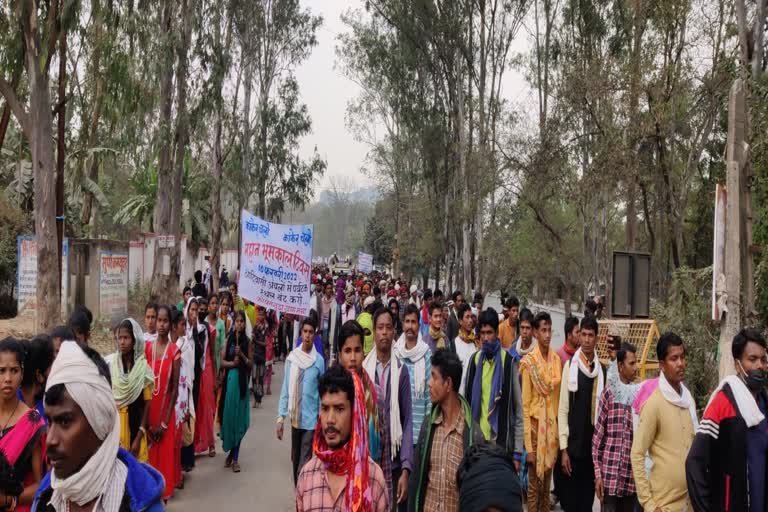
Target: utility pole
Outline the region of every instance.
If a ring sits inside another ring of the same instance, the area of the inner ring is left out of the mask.
[[[719,375],[721,379],[735,372],[731,351],[732,340],[742,326],[743,321],[751,315],[752,278],[751,227],[748,181],[750,148],[746,141],[747,118],[746,88],[743,79],[737,79],[732,86],[729,94],[728,115],[728,132],[726,154],[726,183],[727,195],[725,233],[725,260],[724,264],[726,304],[727,310],[721,320],[719,347]]]

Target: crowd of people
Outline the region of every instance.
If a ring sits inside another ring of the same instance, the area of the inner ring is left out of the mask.
[[[531,313],[513,297],[505,298],[501,313],[485,305],[479,293],[468,304],[460,290],[448,295],[375,274],[334,275],[325,269],[314,269],[310,314],[301,318],[264,309],[239,295],[236,280],[215,294],[198,273],[178,305],[146,304],[143,324],[129,317],[114,327],[114,352],[103,358],[89,346],[91,314],[79,307],[66,325],[31,340],[0,340],[0,509],[66,512],[158,511],[182,488],[198,457],[215,457],[220,440],[227,469],[240,474],[240,447],[249,428],[251,412],[271,391],[274,364],[285,363],[277,404],[276,442],[289,438],[296,511],[426,511],[431,512],[550,511],[555,498],[566,512],[589,512],[597,499],[605,511],[766,510],[765,486],[768,440],[765,339],[755,330],[743,329],[732,342],[736,373],[720,382],[699,421],[695,401],[685,384],[685,342],[671,331],[661,335],[656,348],[660,371],[658,377],[637,382],[638,349],[609,335],[607,361],[597,357],[600,308],[591,302],[583,319],[568,317],[564,324],[565,344],[557,350],[552,349],[552,320],[547,312]]]

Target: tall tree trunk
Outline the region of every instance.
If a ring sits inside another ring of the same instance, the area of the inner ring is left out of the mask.
[[[66,83],[67,77],[66,68],[67,46],[67,31],[62,29],[59,40],[58,104],[57,113],[57,157],[56,188],[56,223],[58,255],[57,259],[60,281],[68,276],[62,276],[62,265],[64,230],[64,210],[65,206],[64,191],[64,180],[66,149],[65,145],[66,129]],[[61,297],[66,305],[67,297]]]
[[[630,122],[626,133],[625,146],[628,152],[627,162],[629,166],[629,173],[625,183],[627,196],[626,201],[626,245],[628,250],[636,250],[637,228],[637,178],[639,174],[639,162],[636,157],[637,135],[635,131],[639,127],[638,112],[641,74],[642,42],[646,25],[645,0],[633,0],[632,34],[633,36],[630,56],[631,62],[630,66],[631,72],[630,80],[629,111]]]
[[[189,116],[187,104],[189,67],[188,55],[191,38],[192,24],[195,8],[195,0],[181,0],[181,10],[180,17],[182,24],[181,36],[177,49],[177,63],[176,76],[177,98],[174,166],[172,185],[171,214],[171,231],[177,241],[171,249],[171,270],[169,278],[169,290],[178,290],[180,277],[184,278],[188,276],[180,276],[180,255],[181,221],[183,205],[182,191],[184,171],[185,156],[189,141]],[[192,233],[186,234],[191,238]]]
[[[165,236],[172,233],[171,226],[171,211],[172,167],[172,128],[173,78],[174,61],[172,20],[174,0],[164,0],[161,15],[160,31],[163,42],[162,53],[159,64],[160,86],[159,104],[160,108],[158,133],[160,150],[158,158],[157,197],[154,218],[154,231],[157,236]],[[160,302],[169,302],[177,293],[168,286],[169,281],[170,261],[164,261],[171,257],[167,248],[161,248],[156,242],[154,254],[154,264],[151,285],[151,299]]]
[[[223,126],[223,117],[224,113],[222,92],[224,81],[229,70],[230,60],[229,52],[231,43],[232,25],[232,9],[226,8],[225,35],[222,42],[221,20],[225,1],[219,0],[216,5],[215,18],[213,22],[215,31],[214,44],[217,50],[214,72],[216,77],[215,92],[216,96],[215,101],[216,106],[215,113],[213,150],[212,160],[213,178],[211,193],[211,207],[212,211],[211,232],[211,245],[210,264],[212,272],[212,287],[214,292],[218,291],[220,285],[219,281],[221,252],[222,214],[221,201],[221,183],[223,172],[224,158],[222,154],[222,146],[221,142]]]
[[[258,214],[262,219],[267,219],[267,183],[269,174],[268,169],[268,111],[269,91],[267,84],[262,84],[259,100],[260,121],[259,132],[259,158],[257,178],[257,186],[259,203]]]
[[[60,295],[59,254],[56,229],[56,203],[55,166],[53,142],[53,123],[50,94],[48,67],[40,64],[47,58],[40,54],[41,49],[37,42],[35,32],[25,32],[25,46],[29,86],[30,117],[33,135],[29,141],[32,158],[32,164],[34,180],[34,203],[35,231],[38,253],[37,258],[38,272],[36,292],[37,308],[36,326],[38,331],[48,331],[60,321]]]
[[[27,0],[22,7],[26,14],[21,20],[21,32],[24,49],[24,64],[27,73],[29,102],[29,111],[25,110],[11,85],[0,76],[0,92],[16,118],[30,146],[34,184],[34,212],[35,232],[38,252],[37,257],[36,310],[36,331],[47,331],[59,322],[61,310],[59,256],[56,227],[56,207],[55,164],[53,142],[53,118],[50,94],[50,57],[54,54],[61,27],[60,10],[62,6],[58,0],[50,3],[46,21],[38,19],[37,3]],[[40,37],[44,25],[51,29],[46,33],[47,39]]]
[[[90,72],[95,80],[93,103],[93,109],[88,129],[87,149],[93,149],[98,144],[98,126],[101,114],[105,75],[100,68],[100,62],[104,21],[104,14],[100,5],[100,0],[94,0],[92,6],[95,15],[94,24],[94,36],[95,44]],[[94,194],[86,190],[83,200],[81,219],[82,226],[90,226],[92,217]],[[99,157],[95,152],[91,156],[91,161],[87,178],[98,184]]]
[[[2,148],[12,112],[10,104],[7,100],[5,106],[4,104],[2,115],[0,115],[0,150]],[[10,84],[11,90],[15,92],[18,86],[21,76],[23,68],[23,65],[19,65],[13,72]]]

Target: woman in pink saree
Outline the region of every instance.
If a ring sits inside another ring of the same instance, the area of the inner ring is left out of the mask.
[[[44,442],[45,424],[37,409],[31,409],[18,399],[17,391],[21,383],[25,358],[23,343],[10,337],[0,342],[0,510],[29,512],[34,495],[43,474]]]

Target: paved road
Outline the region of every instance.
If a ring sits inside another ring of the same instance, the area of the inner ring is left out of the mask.
[[[241,473],[235,474],[229,469],[224,468],[225,457],[219,444],[216,458],[198,457],[195,470],[186,474],[185,487],[169,503],[168,510],[172,512],[216,512],[220,510],[246,510],[250,512],[289,512],[295,510],[290,459],[290,429],[282,442],[278,441],[275,435],[275,420],[280,387],[283,379],[283,364],[278,362],[272,385],[273,395],[265,396],[260,409],[252,409],[251,424],[242,444],[240,457]]]

